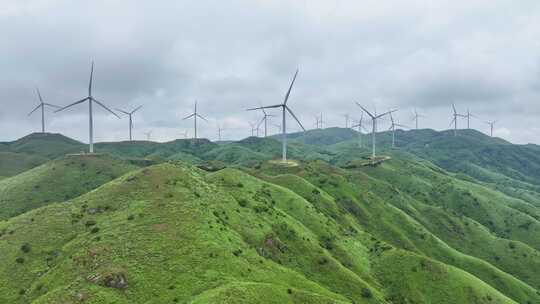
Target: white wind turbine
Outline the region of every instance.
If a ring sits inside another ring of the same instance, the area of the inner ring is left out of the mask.
[[[469,109],[467,109],[467,114],[462,117],[468,118],[467,119],[467,129],[470,129],[470,118],[472,117],[476,117],[475,115],[471,114]]]
[[[290,94],[298,73],[298,69],[297,69],[287,92],[284,99],[284,102],[281,104],[274,105],[255,108],[248,109],[248,111],[255,110],[273,108],[281,108],[282,110],[282,161],[285,162],[287,161],[287,143],[286,122],[286,112],[287,110],[290,114],[296,121],[304,132],[305,129],[299,120],[289,107],[287,106],[287,102],[289,98]]]
[[[343,116],[345,119],[345,128],[349,128],[349,114],[347,113],[348,114],[344,114]]]
[[[259,123],[257,127],[258,128],[264,121],[264,137],[267,137],[268,125],[268,118],[271,117],[275,117],[275,115],[273,115],[267,114],[267,113],[264,108],[261,108],[261,109],[263,113],[263,117]]]
[[[453,123],[454,125],[454,136],[457,136],[457,125],[458,117],[466,117],[465,115],[457,113],[457,111],[454,104],[452,104],[453,112],[453,118],[450,124],[450,127]]]
[[[371,117],[372,121],[372,159],[375,159],[376,153],[376,140],[377,124],[377,120],[393,112],[398,111],[396,110],[392,110],[379,115],[370,113],[370,112],[361,105],[358,103],[356,103],[359,107]]]
[[[215,124],[217,124],[218,136],[218,140],[221,141],[222,139],[222,132],[227,129],[226,128],[218,123]]]
[[[407,126],[400,124],[399,124],[395,122],[393,117],[392,112],[389,112],[390,117],[391,121],[391,125],[389,129],[390,130],[392,131],[392,148],[395,148],[395,133],[396,127],[400,127],[407,128]]]
[[[154,131],[151,130],[147,132],[144,132],[145,136],[146,134],[147,141],[150,141],[152,132]]]
[[[59,106],[44,102],[40,93],[39,88],[36,88],[36,90],[39,100],[40,103],[28,114],[28,116],[32,115],[34,112],[40,108],[41,108],[41,117],[42,133],[45,133],[45,107],[50,107],[58,109],[62,107],[59,107]]]
[[[490,137],[494,137],[493,136],[494,125],[499,121],[497,120],[493,121],[486,121],[485,123],[489,125],[490,127]]]
[[[130,112],[126,111],[116,108],[116,110],[123,113],[129,117],[129,140],[132,141],[132,134],[133,124],[132,115],[142,107],[142,105],[139,106]]]
[[[179,132],[178,134],[183,136],[184,139],[187,139],[189,133],[188,130],[183,131],[185,132]]]
[[[425,115],[419,114],[416,109],[415,107],[414,112],[413,120],[415,123],[415,129],[418,130],[419,120],[420,117],[425,117]]]
[[[62,111],[75,105],[88,101],[89,109],[89,152],[92,153],[94,152],[93,145],[93,103],[96,103],[115,116],[120,119],[118,115],[92,96],[93,71],[94,67],[94,63],[92,60],[90,77],[88,91],[88,96],[80,100],[59,109],[54,112]]]
[[[194,108],[194,113],[191,114],[183,118],[183,120],[189,119],[189,118],[193,117],[194,119],[194,139],[197,139],[197,118],[200,118],[207,122],[207,119],[200,115],[197,111],[197,101],[195,101]]]
[[[357,127],[358,128],[357,133],[358,131],[358,146],[360,147],[364,146],[362,144],[362,137],[363,135],[362,130],[366,131],[367,133],[367,129],[363,126],[363,120],[364,112],[361,112],[361,117],[357,122],[357,124],[352,123],[354,124],[350,127],[353,128]]]

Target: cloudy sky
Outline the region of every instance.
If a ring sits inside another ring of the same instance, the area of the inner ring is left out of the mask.
[[[142,1],[112,0],[80,1],[70,0],[1,0],[0,13],[0,141],[15,139],[40,129],[40,116],[26,116],[37,104],[35,86],[39,87],[47,103],[66,105],[86,96],[91,60],[95,61],[94,97],[112,108],[130,109],[144,105],[134,118],[134,138],[145,139],[144,132],[152,130],[152,140],[164,141],[182,137],[181,132],[188,130],[192,135],[192,123],[181,119],[192,112],[194,100],[198,100],[200,113],[210,121],[200,124],[200,135],[212,139],[217,137],[217,122],[225,127],[224,139],[242,138],[250,134],[248,122],[260,119],[260,113],[246,112],[247,107],[281,102],[296,67],[300,69],[289,103],[306,127],[314,127],[314,115],[323,112],[325,126],[345,126],[344,113],[359,118],[360,112],[354,101],[380,111],[398,107],[398,121],[412,126],[412,109],[416,108],[427,117],[420,121],[420,127],[442,129],[449,128],[452,101],[461,113],[469,109],[477,118],[472,121],[472,127],[488,133],[489,127],[484,120],[499,120],[494,134],[516,143],[540,143],[540,0],[391,1],[255,0]],[[59,113],[47,113],[47,130],[63,134],[87,142],[88,106],[79,105]],[[123,140],[127,138],[128,124],[127,119],[118,119],[100,108],[95,108],[95,141]]]

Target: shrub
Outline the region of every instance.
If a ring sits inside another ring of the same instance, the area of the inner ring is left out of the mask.
[[[31,247],[29,243],[24,243],[21,247],[20,249],[25,253],[27,253],[31,251]]]
[[[361,293],[362,297],[367,298],[372,298],[373,295],[370,289],[366,288],[362,288]]]
[[[96,221],[94,220],[88,220],[87,222],[86,220],[85,226],[88,227],[96,225]]]
[[[239,199],[238,202],[239,206],[244,207],[245,207],[249,204],[248,203],[246,199]]]
[[[242,254],[242,250],[240,249],[236,249],[238,250],[233,251],[233,255],[235,255],[237,257],[241,255]]]
[[[127,220],[133,220],[134,219],[134,215],[129,215],[127,218]]]
[[[240,188],[242,188],[244,186],[240,181],[239,184],[238,182],[236,186]]]
[[[291,288],[288,288],[287,291],[288,294],[292,294],[293,292]]]
[[[99,228],[97,227],[93,227],[90,232],[94,234],[98,232],[99,232]]]
[[[23,257],[17,257],[15,261],[20,264],[23,264],[24,262],[25,261]]]

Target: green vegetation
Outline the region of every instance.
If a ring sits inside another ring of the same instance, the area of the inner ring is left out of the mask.
[[[250,138],[237,142],[215,144],[205,140],[178,140],[166,143],[140,142],[102,143],[96,145],[96,151],[108,154],[55,156],[53,152],[37,153],[42,143],[50,151],[62,151],[69,139],[55,147],[58,138],[25,138],[23,150],[14,153],[14,143],[3,143],[0,148],[9,153],[57,159],[0,181],[0,303],[383,303],[387,304],[406,303],[540,303],[540,193],[538,179],[538,145],[519,146],[472,131],[461,130],[459,140],[447,133],[428,130],[398,132],[398,149],[388,149],[389,133],[380,133],[380,154],[390,156],[376,166],[365,166],[368,148],[358,148],[358,133],[350,130],[333,128],[292,134],[291,164],[283,165],[278,160],[281,149],[279,138]]]
[[[13,177],[5,179],[0,181],[0,220],[5,219],[54,202],[62,202],[81,195],[132,170],[136,169],[137,167],[119,159],[104,155],[70,155],[60,159],[52,161]]]

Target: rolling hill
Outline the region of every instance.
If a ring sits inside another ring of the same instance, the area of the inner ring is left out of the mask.
[[[112,180],[129,171],[136,169],[137,167],[122,160],[104,155],[69,155],[62,158],[54,160],[20,174],[0,181],[0,220],[5,219],[54,202],[61,202],[78,196],[96,188],[101,185]]]
[[[206,140],[178,140],[166,143],[138,142],[98,143],[97,150],[111,154],[66,156],[0,181],[0,257],[0,302],[13,303],[404,303],[540,303],[540,193],[536,169],[540,164],[537,145],[517,145],[470,130],[460,130],[458,138],[450,132],[420,130],[398,131],[398,149],[391,149],[389,132],[378,134],[380,152],[391,158],[378,166],[359,166],[371,150],[358,147],[358,133],[348,129],[332,128],[293,134],[289,150],[297,165],[283,166],[269,160],[278,158],[282,149],[278,138],[249,138],[235,142],[216,144]],[[25,149],[10,153],[42,156],[34,151],[43,143],[50,152],[65,149],[38,137],[25,140]],[[136,168],[143,158],[151,158],[163,163],[143,168]],[[364,145],[369,143],[369,136],[363,136]]]

